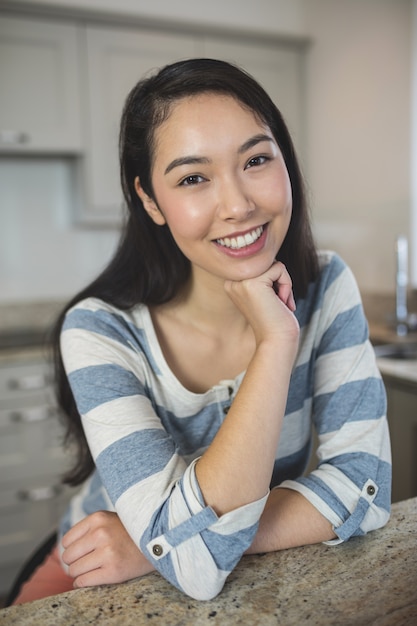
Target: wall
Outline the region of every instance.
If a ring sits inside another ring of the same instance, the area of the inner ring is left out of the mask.
[[[189,11],[190,3],[184,0],[173,3],[162,0],[146,3],[129,0],[118,0],[118,13],[138,11],[150,16],[195,21],[226,26],[236,25],[261,31],[312,37],[308,60],[306,109],[308,133],[305,166],[310,188],[315,232],[320,245],[337,249],[352,267],[363,291],[392,292],[394,287],[394,242],[397,234],[410,232],[410,146],[411,5],[411,0],[264,0],[255,4],[238,1],[194,4],[195,13]],[[113,250],[117,237],[115,232],[75,229],[70,220],[70,171],[67,162],[38,159],[35,163],[1,159],[0,164],[0,302],[31,299],[66,298],[83,285],[101,268]],[[108,0],[39,0],[36,4],[93,8],[99,5],[109,12],[116,4]],[[33,5],[36,0],[15,0],[2,5]]]
[[[412,204],[411,215],[411,223],[413,246],[412,264],[413,284],[417,288],[417,0],[413,0],[412,15],[412,31],[413,35],[412,44],[412,98],[411,103],[413,114],[411,128],[411,140],[412,150],[410,167],[411,171],[411,200]]]
[[[73,209],[71,205],[73,197],[70,161],[63,159],[38,158],[34,159],[24,158],[10,159],[2,157],[0,161],[0,302],[9,302],[25,300],[66,299],[77,291],[99,271],[109,257],[117,241],[116,232],[101,230],[85,230],[74,227],[72,217]]]
[[[350,264],[363,289],[369,291],[393,290],[395,237],[402,233],[410,235],[410,211],[411,35],[410,22],[411,2],[379,0],[314,0],[305,4],[305,18],[313,43],[310,51],[308,73],[308,174],[311,187],[314,221],[319,245],[337,249]]]

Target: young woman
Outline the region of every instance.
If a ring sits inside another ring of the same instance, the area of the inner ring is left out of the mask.
[[[130,93],[123,113],[120,140],[121,178],[129,215],[119,248],[105,272],[68,305],[58,324],[60,339],[57,363],[60,403],[68,418],[68,436],[78,443],[78,460],[66,481],[73,485],[84,483],[63,520],[59,544],[17,601],[32,599],[37,577],[55,582],[37,595],[76,587],[125,581],[156,569],[175,586],[196,599],[210,599],[220,592],[228,575],[245,553],[272,551],[315,542],[337,543],[385,525],[389,516],[391,469],[384,389],[375,361],[357,287],[349,270],[334,253],[317,253],[313,244],[300,171],[288,131],[279,112],[264,90],[247,74],[226,62],[195,59],[172,64],[139,84]],[[313,424],[319,436],[318,469],[303,477],[309,459]],[[68,572],[64,576],[57,552]]]

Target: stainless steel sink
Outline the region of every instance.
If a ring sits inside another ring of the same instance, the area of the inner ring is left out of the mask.
[[[417,343],[413,342],[414,343],[389,344],[385,344],[374,346],[375,353],[378,358],[388,358],[398,360],[417,360]]]

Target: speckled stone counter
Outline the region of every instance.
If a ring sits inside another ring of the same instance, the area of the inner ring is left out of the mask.
[[[394,504],[390,521],[385,528],[335,547],[316,545],[263,555],[244,557],[236,569],[230,576],[221,594],[210,602],[200,602],[190,599],[173,588],[156,573],[124,584],[77,590],[32,603],[0,610],[0,626],[81,626],[88,624],[119,626],[158,624],[164,626],[209,626],[237,625],[247,626],[298,625],[350,625],[401,626],[417,624],[417,498]]]

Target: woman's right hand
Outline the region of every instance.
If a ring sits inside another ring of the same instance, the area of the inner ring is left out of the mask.
[[[295,303],[292,288],[292,281],[283,263],[277,261],[263,274],[257,277],[240,281],[233,281],[229,280],[225,282],[225,289],[231,299],[247,320],[252,327],[257,345],[266,340],[270,341],[275,339],[279,342],[291,344],[296,348],[298,344],[299,328],[298,323],[294,315]]]

